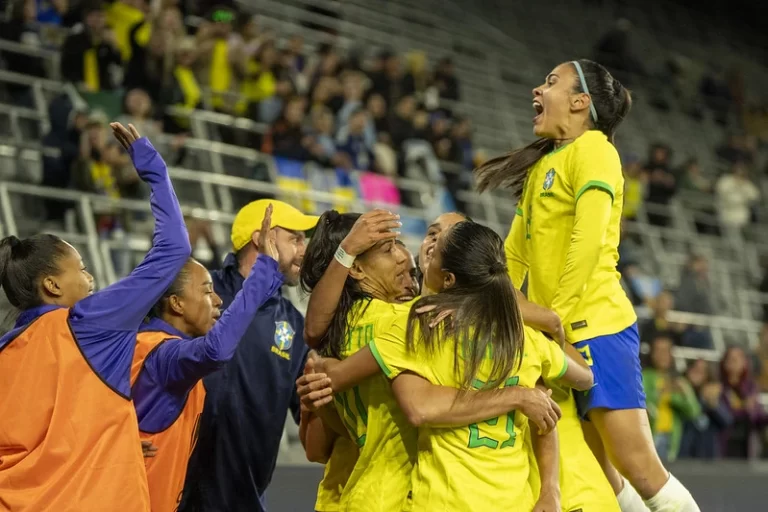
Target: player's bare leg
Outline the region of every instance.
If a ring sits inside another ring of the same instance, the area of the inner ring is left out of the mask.
[[[648,512],[648,508],[644,504],[643,500],[631,484],[624,478],[620,474],[610,461],[606,453],[601,439],[597,430],[591,422],[587,421],[582,421],[582,428],[586,441],[602,468],[605,475],[617,497],[617,501],[622,512]]]
[[[651,512],[701,512],[692,496],[679,481],[666,470],[656,452],[646,411],[642,409],[612,410],[597,408],[589,411],[589,417],[599,433],[606,453],[610,461],[620,474],[625,477],[638,492]]]

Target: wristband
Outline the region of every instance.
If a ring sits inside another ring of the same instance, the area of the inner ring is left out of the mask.
[[[334,256],[336,260],[343,266],[348,269],[350,269],[355,261],[356,257],[347,253],[342,247],[343,246],[339,245],[336,251]]]

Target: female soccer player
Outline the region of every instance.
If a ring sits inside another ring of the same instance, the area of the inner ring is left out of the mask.
[[[150,202],[156,222],[153,246],[143,261],[127,278],[93,294],[93,281],[76,249],[56,236],[41,234],[22,240],[10,235],[0,242],[0,283],[10,303],[21,311],[14,329],[0,339],[0,503],[8,510],[113,510],[144,512],[151,510],[135,411],[131,402],[129,374],[136,341],[136,332],[145,316],[173,280],[191,253],[184,221],[163,160],[146,138],[141,138],[135,128],[112,123],[113,133],[130,155],[139,175],[151,188]]]
[[[341,510],[395,510],[408,506],[406,496],[410,488],[410,472],[415,461],[416,433],[395,403],[389,387],[373,359],[373,370],[358,380],[359,384],[339,395],[337,406],[346,428],[360,448],[360,457],[342,495]],[[362,349],[373,339],[388,329],[397,315],[407,317],[409,306],[394,303],[400,292],[398,282],[402,258],[397,254],[391,239],[383,243],[379,242],[361,253],[352,264],[339,304],[326,337],[329,341],[327,352],[345,357]],[[426,401],[427,419],[442,423],[464,425],[481,420],[492,414],[504,414],[519,406],[526,408],[547,428],[552,429],[556,420],[546,395],[538,390],[510,388],[501,392],[471,393],[473,400],[457,399],[458,389],[432,386],[431,399]],[[341,265],[349,264],[344,254],[339,254],[338,247],[359,216],[354,214],[339,215],[335,212],[325,212],[307,249],[302,268],[302,284],[310,290],[316,285],[335,256]],[[547,420],[541,419],[551,412]],[[369,376],[375,377],[364,381]]]
[[[351,440],[338,434],[323,423],[321,418],[317,416],[308,409],[303,408],[300,424],[300,439],[309,461],[325,464],[324,476],[319,485],[315,507],[315,512],[338,512],[342,492],[358,458],[358,448]],[[396,239],[396,249],[400,251],[405,261],[405,269],[400,278],[401,293],[395,300],[402,303],[410,302],[419,296],[420,286],[414,257],[403,243]],[[312,366],[309,362],[305,373],[312,371]]]
[[[588,392],[583,410],[598,432],[608,458],[618,470],[635,487],[652,511],[699,510],[690,493],[665,469],[655,451],[646,413],[639,360],[639,343],[635,313],[620,284],[616,269],[623,194],[623,180],[619,156],[612,142],[618,127],[631,108],[631,94],[600,65],[586,59],[559,64],[546,78],[545,83],[533,90],[534,132],[540,138],[532,144],[485,163],[476,170],[479,190],[507,187],[521,200],[505,247],[514,285],[520,287],[527,271],[529,300],[552,310],[561,317],[566,335],[593,369],[597,386]],[[600,446],[592,446],[617,492],[626,487],[607,462]],[[618,494],[623,510],[635,509]]]
[[[203,409],[205,394],[202,378],[217,369],[232,357],[240,340],[257,311],[282,285],[283,279],[277,267],[277,255],[271,223],[271,204],[267,209],[259,235],[259,254],[244,285],[222,316],[219,308],[223,302],[214,291],[210,273],[194,259],[189,260],[151,311],[149,321],[140,327],[131,373],[133,402],[137,413],[141,439],[162,447],[153,458],[146,459],[146,468],[152,511],[171,512],[177,509],[184,483],[189,455],[196,441],[198,421]]]

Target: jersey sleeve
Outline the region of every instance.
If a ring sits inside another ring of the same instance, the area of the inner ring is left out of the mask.
[[[595,134],[583,142],[573,156],[569,166],[571,182],[576,203],[580,198],[588,189],[599,189],[608,193],[613,200],[622,180],[622,171],[621,162],[616,148],[601,135]]]
[[[407,350],[406,343],[406,337],[408,316],[408,312],[403,312],[389,318],[380,320],[380,327],[377,325],[377,335],[369,344],[370,349],[384,374],[389,379],[393,379],[403,372],[408,371],[419,373],[420,366],[414,353]]]
[[[542,365],[541,376],[546,381],[556,381],[563,377],[568,367],[566,358],[563,349],[555,342],[550,340],[540,332],[531,330],[526,333],[530,333],[540,357]]]
[[[505,249],[508,272],[513,284],[515,288],[520,289],[522,285],[528,270],[528,264],[526,252],[526,219],[523,209],[521,208],[523,201],[521,200],[512,223],[510,231],[505,241]]]

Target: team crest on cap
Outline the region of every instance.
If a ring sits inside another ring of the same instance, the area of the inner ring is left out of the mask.
[[[545,174],[545,178],[543,184],[543,189],[546,191],[551,189],[554,183],[554,181],[556,174],[556,173],[553,167]]]

